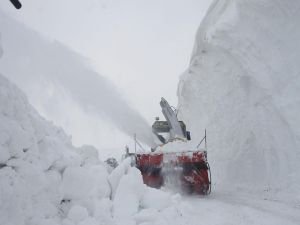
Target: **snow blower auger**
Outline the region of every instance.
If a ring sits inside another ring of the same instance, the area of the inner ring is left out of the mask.
[[[211,176],[209,164],[207,160],[206,141],[206,130],[205,135],[196,148],[196,150],[186,149],[187,141],[191,140],[190,132],[186,131],[186,126],[183,121],[178,121],[177,116],[166,100],[162,98],[160,103],[164,117],[166,118],[166,121],[160,121],[158,117],[152,126],[153,132],[162,144],[158,146],[149,153],[134,153],[136,166],[142,173],[144,183],[152,187],[159,188],[166,183],[171,176],[175,177],[177,183],[184,192],[193,193],[204,195],[211,193]],[[179,151],[171,149],[170,152],[170,146],[176,146],[179,142],[181,147]],[[200,145],[204,140],[205,148],[204,150],[200,150]]]

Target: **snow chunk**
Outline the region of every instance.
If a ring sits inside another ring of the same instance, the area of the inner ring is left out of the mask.
[[[105,167],[101,165],[93,165],[95,166],[73,167],[67,167],[63,174],[62,188],[63,194],[65,199],[71,200],[78,200],[88,198],[92,198],[96,197],[101,198],[108,197],[110,193],[110,188],[107,179],[107,172]]]
[[[113,204],[111,200],[107,198],[105,198],[94,202],[94,206],[93,217],[97,219],[102,224],[112,224],[112,217],[111,213]]]
[[[115,195],[117,189],[120,181],[123,175],[126,174],[131,166],[131,160],[130,158],[126,158],[116,169],[114,169],[108,177],[108,179],[111,189],[111,198],[113,199]]]
[[[77,152],[80,154],[84,164],[95,164],[100,163],[98,150],[94,147],[89,145],[85,145],[77,149]]]
[[[153,224],[153,222],[157,219],[158,215],[159,212],[155,209],[151,208],[149,209],[145,209],[141,210],[138,214],[134,216],[134,218],[137,223],[138,224],[142,224],[146,223]]]
[[[70,210],[68,214],[68,218],[72,221],[76,223],[80,223],[79,222],[84,220],[88,217],[88,213],[87,209],[79,205],[74,205]]]
[[[149,208],[159,210],[161,210],[171,205],[172,203],[172,201],[171,194],[165,192],[157,189],[147,187],[146,190],[146,191],[141,201],[141,206],[144,208]]]
[[[138,211],[140,207],[140,202],[146,187],[143,183],[142,177],[140,171],[133,167],[129,169],[128,174],[124,175],[121,179],[118,187],[116,193],[115,197],[113,201],[113,216],[118,220],[122,219],[126,219],[130,220]]]

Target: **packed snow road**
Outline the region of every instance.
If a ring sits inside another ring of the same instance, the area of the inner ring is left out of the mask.
[[[285,224],[299,224],[300,220],[300,202],[288,203],[270,198],[262,198],[257,196],[253,196],[249,194],[234,194],[218,192],[215,192],[210,195],[205,197],[197,196],[187,196],[183,197],[179,204],[165,210],[162,213],[159,220],[163,220],[163,223],[154,223],[157,224],[195,225],[204,224],[224,225],[235,224],[270,224],[274,225],[276,224],[280,225]],[[176,218],[175,220],[174,214],[176,214]]]

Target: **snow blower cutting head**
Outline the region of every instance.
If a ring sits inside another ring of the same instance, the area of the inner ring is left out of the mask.
[[[190,132],[186,131],[186,126],[183,121],[178,121],[176,113],[164,98],[162,98],[160,103],[164,117],[166,118],[166,121],[161,121],[157,118],[152,127],[152,131],[161,143],[159,146],[159,151],[153,148],[151,153],[135,153],[136,162],[136,166],[142,173],[144,183],[152,187],[159,188],[167,182],[171,176],[176,177],[178,185],[178,181],[182,189],[190,193],[193,192],[200,194],[209,194],[211,189],[210,169],[207,160],[207,150],[199,150],[199,147],[204,139],[206,144],[206,131],[204,137],[194,152],[192,149],[187,149],[186,144],[190,139]],[[181,142],[180,146],[184,147],[178,151],[175,150],[166,152],[164,148],[171,143],[176,145],[176,142]]]

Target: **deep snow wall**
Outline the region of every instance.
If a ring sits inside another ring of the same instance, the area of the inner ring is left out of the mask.
[[[226,1],[214,1],[201,24],[196,36],[196,40],[189,68],[182,76],[178,88],[178,92],[180,116],[187,122],[187,127],[191,130],[196,145],[197,139],[201,138],[206,127],[208,135],[208,156],[211,164],[213,176],[213,183],[218,187],[233,187],[237,186],[263,190],[289,188],[299,191],[299,176],[300,122],[299,116],[300,108],[300,68],[299,64],[300,50],[300,32],[299,28],[300,6],[300,1],[260,0],[230,0]]]
[[[109,174],[104,163],[99,160],[96,148],[85,146],[78,149],[72,146],[70,137],[65,134],[63,130],[42,118],[29,103],[25,95],[13,84],[6,78],[0,74],[0,184],[0,225],[38,225],[42,224],[53,225],[84,225],[115,224],[113,225],[150,223],[157,220],[157,224],[164,224],[158,214],[164,210],[172,218],[179,218],[176,207],[180,200],[180,196],[176,195],[174,197],[165,192],[147,187],[143,182],[141,172],[136,168],[130,166],[131,158],[126,159],[114,170]],[[171,210],[173,214],[167,212]]]
[[[71,143],[71,138],[66,135],[63,130],[42,118],[28,102],[26,96],[13,84],[0,74],[0,195],[0,224],[18,224],[22,225],[55,224],[61,224],[62,221],[72,219],[68,214],[70,210],[77,205],[84,206],[88,214],[84,219],[89,219],[88,215],[101,221],[106,218],[97,213],[102,201],[110,195],[110,188],[107,179],[108,174],[105,165],[98,160],[97,150],[90,147],[74,148]]]

